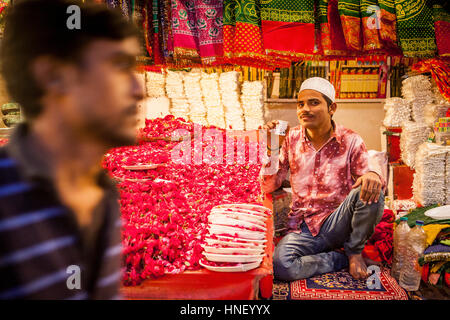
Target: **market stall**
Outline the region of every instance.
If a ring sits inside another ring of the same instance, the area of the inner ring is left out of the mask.
[[[319,1],[318,7],[311,1],[273,1],[259,5],[253,1],[182,1],[105,2],[111,7],[119,7],[126,16],[143,26],[145,37],[143,64],[139,71],[148,96],[141,106],[143,131],[150,129],[150,118],[160,119],[168,115],[182,118],[188,123],[201,125],[203,129],[212,127],[246,136],[258,142],[259,135],[250,133],[269,120],[282,119],[295,126],[295,95],[304,79],[314,76],[326,77],[334,84],[341,111],[336,118],[357,131],[373,149],[381,149],[384,153],[373,152],[373,161],[387,167],[389,182],[386,212],[363,253],[388,268],[392,262],[394,221],[402,211],[433,203],[445,204],[445,198],[435,198],[420,179],[430,179],[429,173],[415,173],[415,160],[419,166],[427,158],[426,151],[418,152],[420,145],[428,139],[436,120],[439,124],[442,110],[448,103],[448,47],[442,36],[449,25],[447,9],[438,4],[422,6],[393,1]],[[180,273],[174,274],[165,266],[160,278],[151,276],[145,282],[124,286],[123,295],[130,298],[196,298],[257,297],[256,284],[264,274],[270,278],[270,251],[266,251],[265,260],[259,268],[243,273],[218,274],[199,266],[198,270],[180,269]],[[274,223],[277,238],[282,234],[284,217],[289,206],[289,184],[282,191],[250,200],[241,197],[240,202],[260,202],[274,210],[266,240],[271,241]],[[360,126],[347,119],[350,112],[368,112],[367,118],[380,119]],[[392,284],[386,299],[404,299],[404,295],[386,271],[387,288]],[[229,199],[217,197],[208,209]],[[142,177],[130,172],[121,177],[136,179]],[[297,41],[290,40],[299,32],[305,36]],[[434,141],[441,142],[445,134],[437,133]],[[235,291],[225,289],[233,282]],[[190,286],[195,289],[195,293],[185,291]],[[442,190],[446,190],[448,182],[443,181]],[[136,268],[133,277],[140,278]],[[376,298],[369,292],[365,298]]]

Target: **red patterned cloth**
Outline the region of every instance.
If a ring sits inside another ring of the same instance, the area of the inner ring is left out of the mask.
[[[379,32],[381,40],[383,44],[384,49],[389,51],[393,50],[397,53],[401,53],[398,45],[397,28],[396,14],[394,4],[394,0],[377,0],[380,7],[380,27]]]
[[[378,17],[379,13],[376,9],[377,9],[377,0],[361,0],[361,10],[363,42],[363,48],[365,52],[372,52],[381,50],[383,47],[380,37],[379,33],[380,25]]]
[[[345,39],[346,43],[348,49],[358,52],[362,50],[362,36],[361,27],[360,4],[360,0],[338,0],[338,8],[344,32]]]
[[[311,56],[314,52],[315,42],[314,7],[314,0],[292,0],[288,1],[280,0],[274,0],[270,1],[263,1],[261,4],[261,21],[265,48],[267,54],[289,59],[297,59],[301,57]]]
[[[450,13],[444,10],[442,6],[438,4],[434,4],[433,9],[435,24],[435,35],[438,52],[439,56],[450,56],[450,43],[449,39],[450,31]]]
[[[432,76],[435,81],[438,88],[443,97],[450,103],[450,59],[446,58],[434,58],[420,61],[410,68],[414,71],[422,73],[426,73],[430,72]]]
[[[269,56],[265,53],[261,27],[261,13],[258,4],[255,0],[224,0],[223,25],[223,33],[224,41],[223,48],[225,62],[229,63],[249,66],[272,70],[277,67],[290,67],[290,62],[285,59],[277,59]]]
[[[345,41],[345,39],[338,10],[338,0],[320,0],[319,5],[319,11],[320,33],[322,50],[325,55],[342,56],[348,54],[348,50]]]
[[[311,278],[299,280],[288,283],[275,281],[273,288],[273,300],[408,300],[408,295],[398,284],[394,278],[390,276],[390,271],[386,268],[381,268],[377,271],[377,277],[379,281],[373,281],[369,289],[369,284],[372,278],[361,280],[356,280],[346,271],[333,272],[315,276]]]

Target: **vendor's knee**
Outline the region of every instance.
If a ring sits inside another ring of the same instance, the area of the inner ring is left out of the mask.
[[[294,271],[294,264],[291,262],[285,261],[278,259],[274,258],[273,265],[273,267],[274,277],[279,280],[288,281],[292,281],[296,280],[296,275],[297,273],[295,269]]]
[[[283,251],[283,247],[277,246],[274,251],[273,260],[273,266],[274,278],[285,281],[291,281],[295,280],[294,263],[294,258],[287,256]]]

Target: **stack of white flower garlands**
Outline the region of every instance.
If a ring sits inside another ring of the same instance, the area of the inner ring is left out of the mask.
[[[425,118],[425,122],[428,126],[433,127],[440,117],[445,117],[446,115],[447,109],[450,108],[450,105],[440,104],[436,104],[431,102],[426,105],[424,114]]]
[[[183,118],[186,120],[190,120],[189,113],[190,111],[189,104],[184,92],[183,77],[183,73],[179,72],[167,71],[166,82],[166,89],[167,95],[171,101],[171,106],[170,111],[173,116]]]
[[[402,133],[400,137],[400,141],[401,157],[404,163],[410,167],[414,169],[415,162],[415,158],[418,147],[427,140],[429,134],[431,129],[427,125],[423,123],[414,122],[410,121],[405,121],[402,126]]]
[[[164,73],[150,72],[145,72],[145,79],[146,95],[151,98],[157,98],[165,96],[165,77]]]
[[[203,102],[203,96],[200,84],[201,73],[198,71],[192,71],[184,74],[184,85],[185,93],[189,103],[190,109],[190,120],[195,123],[207,126],[208,124],[206,117],[206,110],[205,106]]]
[[[410,121],[411,112],[409,104],[402,98],[395,97],[386,99],[384,106],[384,110],[386,111],[385,117],[383,123],[386,127],[400,127],[404,121]]]
[[[422,143],[418,149],[415,162],[415,171],[413,185],[413,189],[414,199],[422,205],[426,206],[434,204],[444,204],[446,200],[446,181],[445,168],[447,153],[450,152],[450,147],[444,147],[431,143]]]
[[[244,112],[245,122],[245,126],[246,130],[256,130],[260,126],[264,125],[264,97],[263,82],[259,81],[244,81],[242,88],[242,92],[241,99],[242,105]]]
[[[432,81],[432,87],[431,89],[434,96],[434,99],[435,103],[439,105],[448,104],[448,103],[444,97],[442,95],[440,91],[435,82],[436,81]]]
[[[222,102],[224,106],[225,114],[225,120],[227,129],[240,130],[244,130],[245,128],[243,113],[239,99],[240,94],[239,91],[239,73],[235,71],[221,73],[219,80],[219,85],[221,94]]]
[[[207,115],[206,117],[209,125],[215,126],[221,128],[226,128],[224,109],[221,99],[220,95],[219,86],[219,75],[216,73],[211,73],[209,74],[204,72],[201,77],[200,84],[201,90],[202,88],[203,99],[206,109]]]
[[[406,101],[410,103],[411,109],[411,114],[414,121],[419,122],[425,122],[425,107],[428,103],[432,101],[434,95],[431,89],[431,83],[429,77],[422,75],[410,77],[402,81],[402,94]]]

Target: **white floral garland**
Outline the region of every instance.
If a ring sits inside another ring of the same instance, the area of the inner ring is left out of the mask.
[[[183,78],[184,76],[182,72],[167,71],[166,82],[166,88],[167,96],[171,99],[171,104],[170,113],[176,117],[180,117],[186,120],[190,120],[189,114],[190,112],[190,107],[187,99],[185,95],[184,89]]]
[[[202,90],[203,98],[204,103],[207,110],[207,120],[210,125],[215,126],[219,128],[226,128],[224,108],[221,99],[219,88],[219,75],[216,73],[212,73],[210,74],[203,72],[201,78],[200,82],[200,86]]]
[[[401,157],[404,163],[410,167],[415,169],[415,164],[416,154],[418,149],[420,145],[426,141],[431,130],[426,124],[409,121],[403,123],[402,128],[402,132],[400,138]]]
[[[263,82],[259,81],[244,81],[242,87],[242,91],[241,100],[244,113],[245,122],[245,126],[246,130],[256,130],[260,126],[264,125],[264,89]]]
[[[384,109],[386,112],[385,117],[382,123],[387,127],[401,127],[402,123],[406,121],[409,121],[411,116],[411,112],[409,104],[405,100],[401,98],[396,97],[394,98],[389,98],[385,100]]]
[[[157,98],[162,97],[166,95],[165,90],[165,76],[163,73],[151,72],[147,72],[149,71],[145,72],[145,83],[146,93],[147,97],[152,98]]]
[[[184,73],[184,88],[190,107],[190,119],[192,122],[207,126],[208,122],[206,118],[206,110],[205,106],[203,102],[203,95],[201,90],[200,83],[201,74],[198,70]]]
[[[447,183],[445,172],[446,157],[450,151],[450,147],[439,146],[435,144],[426,142],[420,145],[416,153],[415,166],[415,171],[413,185],[413,194],[415,200],[424,206],[438,203],[443,204],[445,203],[447,195],[446,183]]]
[[[221,73],[219,79],[219,84],[221,95],[222,102],[224,106],[225,114],[225,120],[227,129],[240,130],[244,130],[245,126],[243,112],[239,99],[240,94],[239,91],[239,73],[235,71]]]
[[[402,81],[402,95],[408,103],[410,103],[412,119],[417,122],[425,122],[425,106],[433,100],[434,94],[431,89],[432,89],[432,85],[429,77],[422,75],[410,77]]]

